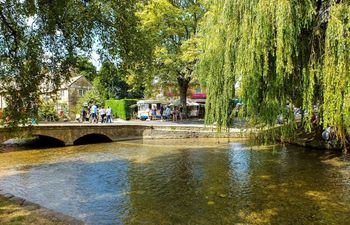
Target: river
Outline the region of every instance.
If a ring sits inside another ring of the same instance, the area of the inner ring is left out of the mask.
[[[221,139],[186,139],[184,140],[149,140],[75,146],[58,148],[0,153],[0,188],[17,196],[22,197],[46,207],[80,219],[91,225],[147,224],[298,224],[350,224],[350,158],[340,153],[308,149],[292,146],[254,146],[245,141]]]

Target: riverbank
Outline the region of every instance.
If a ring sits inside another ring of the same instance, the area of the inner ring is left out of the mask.
[[[84,223],[75,219],[56,212],[51,211],[36,204],[28,202],[23,199],[14,196],[9,194],[0,194],[0,225],[20,225],[18,224],[32,225],[83,225]]]

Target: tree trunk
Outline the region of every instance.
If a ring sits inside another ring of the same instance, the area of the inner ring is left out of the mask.
[[[187,78],[179,77],[177,79],[179,87],[180,93],[180,102],[183,108],[183,112],[182,110],[183,116],[185,118],[187,118],[187,104],[186,106],[187,100],[187,91],[189,87],[189,85],[191,78]]]

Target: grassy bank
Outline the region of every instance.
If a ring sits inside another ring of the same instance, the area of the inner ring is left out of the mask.
[[[42,210],[38,209],[33,210],[23,207],[11,202],[5,198],[0,196],[0,224],[3,225],[65,225],[67,224],[57,220],[57,219],[45,214]]]

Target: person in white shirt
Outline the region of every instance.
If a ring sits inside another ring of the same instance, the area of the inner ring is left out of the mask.
[[[106,110],[106,117],[107,115],[106,123],[112,123],[112,110],[108,105],[108,108]]]
[[[170,119],[171,111],[170,107],[168,106],[167,105],[165,112],[165,116],[168,121]]]
[[[106,118],[105,119],[106,115],[106,110],[103,108],[100,109],[101,123],[104,123]]]

